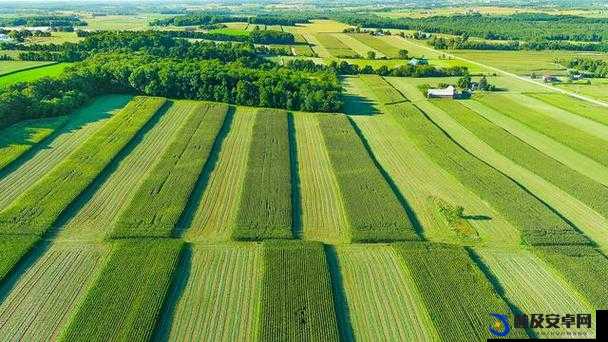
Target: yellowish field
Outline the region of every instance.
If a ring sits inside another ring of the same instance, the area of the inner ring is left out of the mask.
[[[302,228],[302,236],[307,240],[314,240],[335,243],[348,241],[348,220],[338,183],[326,148],[324,139],[316,115],[308,113],[296,113],[294,117],[298,163],[298,169],[300,181]]]
[[[228,240],[233,230],[239,208],[240,201],[246,170],[253,128],[256,116],[256,108],[238,107],[235,113],[231,128],[222,145],[216,166],[210,176],[208,183],[189,228],[185,234],[186,239],[197,240],[201,239],[221,241]]]

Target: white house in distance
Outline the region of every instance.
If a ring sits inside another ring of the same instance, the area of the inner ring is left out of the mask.
[[[432,98],[449,98],[454,99],[456,96],[456,90],[454,86],[451,85],[446,88],[442,89],[428,89],[427,93],[427,97]]]

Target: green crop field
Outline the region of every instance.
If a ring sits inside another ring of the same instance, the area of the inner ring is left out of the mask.
[[[608,77],[608,11],[597,4],[523,4],[510,0],[498,6],[464,4],[464,0],[379,4],[366,0],[346,3],[318,2],[295,3],[279,0],[253,3],[120,2],[47,5],[14,1],[0,6],[0,216],[0,341],[344,341],[485,341],[490,339],[587,338],[601,340],[598,310],[608,309]],[[257,29],[264,33],[265,44],[239,42]],[[454,96],[432,90],[454,86]],[[224,35],[217,41],[207,40],[206,33]],[[413,63],[412,59],[426,58],[429,65]]]
[[[64,69],[70,65],[69,63],[62,63],[47,65],[49,63],[41,64],[33,68],[28,68],[25,70],[21,70],[4,75],[0,75],[0,88],[9,86],[16,83],[22,82],[33,81],[45,77],[52,77],[60,75],[64,70]]]

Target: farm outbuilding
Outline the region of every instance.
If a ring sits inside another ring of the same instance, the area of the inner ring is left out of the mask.
[[[456,97],[456,90],[454,86],[448,86],[447,88],[441,89],[429,89],[427,92],[427,97],[432,98],[452,98],[452,99]]]

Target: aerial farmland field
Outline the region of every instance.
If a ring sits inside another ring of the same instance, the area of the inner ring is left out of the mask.
[[[153,2],[128,0],[104,3],[2,3],[0,15],[0,341],[346,341],[485,341],[489,339],[572,338],[608,340],[601,331],[608,295],[608,11],[594,2],[554,0],[525,5],[509,0],[500,5],[472,5],[464,0],[377,3],[367,0],[349,3],[268,1],[240,3],[221,0]]]

